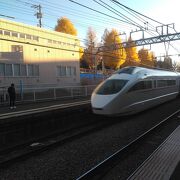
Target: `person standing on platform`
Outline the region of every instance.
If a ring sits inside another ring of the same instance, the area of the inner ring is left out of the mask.
[[[15,104],[16,94],[15,88],[13,82],[9,88],[8,87],[8,92],[10,100],[10,109],[14,109],[13,108],[15,109],[16,108]]]

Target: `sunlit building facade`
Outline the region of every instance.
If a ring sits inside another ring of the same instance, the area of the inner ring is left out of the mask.
[[[79,55],[79,41],[76,36],[74,36],[45,29],[11,21],[2,19],[0,19],[0,86],[5,86],[11,83],[19,84],[20,82],[24,84],[24,86],[41,86],[39,85],[48,86],[57,86],[76,85],[80,83]]]

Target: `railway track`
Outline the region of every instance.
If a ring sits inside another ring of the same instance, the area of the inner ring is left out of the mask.
[[[78,180],[91,179],[103,179],[109,172],[112,169],[119,163],[120,159],[127,156],[137,148],[146,138],[147,137],[152,135],[154,131],[158,130],[162,126],[174,117],[179,114],[180,110],[177,110],[177,111],[170,115],[148,130],[132,141],[120,149],[116,151],[116,152],[105,159],[87,171],[80,176],[76,178]]]
[[[22,159],[27,158],[31,156],[39,154],[39,153],[47,150],[60,145],[64,144],[64,143],[73,141],[75,139],[94,132],[106,127],[114,124],[120,122],[118,121],[110,121],[109,118],[100,116],[97,121],[90,121],[89,123],[82,124],[76,127],[71,128],[62,132],[63,131],[56,132],[48,135],[42,138],[37,138],[32,141],[25,143],[12,147],[4,149],[0,151],[0,167],[4,167],[9,165],[14,162],[20,161]],[[88,123],[88,120],[85,116],[88,114],[82,115],[84,116],[80,118],[85,119]],[[82,116],[80,113],[79,116]]]
[[[134,137],[138,135],[153,126],[170,113],[176,110],[175,104],[179,104],[174,100],[169,107],[169,103],[164,104],[164,108],[158,107],[132,117],[132,116],[117,118],[107,118],[100,116],[92,115],[90,111],[86,112],[82,115],[84,111],[79,111],[75,110],[76,114],[68,113],[63,114],[69,118],[73,118],[77,117],[82,120],[94,119],[98,122],[103,121],[112,121],[116,123],[111,128],[111,123],[106,125],[105,124],[101,126],[93,128],[91,125],[86,125],[92,127],[92,131],[85,128],[87,127],[81,128],[85,131],[78,135],[66,140],[64,136],[64,142],[62,137],[59,138],[63,141],[56,144],[56,139],[50,138],[46,141],[42,141],[38,140],[30,143],[26,146],[26,149],[35,151],[31,153],[27,152],[18,157],[11,160],[0,167],[5,167],[1,175],[4,178],[6,173],[8,177],[12,177],[14,179],[21,177],[27,173],[29,167],[33,169],[33,174],[30,170],[29,179],[35,172],[37,179],[43,179],[42,175],[48,177],[48,179],[52,179],[52,177],[63,177],[63,179],[74,179],[81,176],[86,171],[92,167],[100,160],[101,162],[108,153],[108,155],[114,152],[120,147],[126,144]],[[121,159],[121,155],[116,161],[119,161],[123,162],[123,168],[121,170],[121,176],[128,173],[128,177],[131,170],[132,173],[135,169],[136,162],[129,167],[127,173],[127,166],[129,165],[124,166],[126,162],[126,158]],[[110,179],[106,173],[111,174],[111,172],[120,167],[114,165],[119,162],[115,162],[115,163],[109,166],[107,171],[101,176],[95,176],[91,179],[99,179],[102,177],[106,179]],[[162,112],[162,109],[166,109],[165,107],[169,108],[169,111],[165,110],[163,114],[159,114],[159,112]],[[157,112],[159,116],[151,121],[150,116],[155,117]],[[21,171],[23,166],[27,166],[25,172]],[[47,169],[53,169],[53,171],[47,172]],[[56,154],[61,154],[65,152],[62,157]],[[114,133],[111,138],[111,129],[113,129],[112,135]],[[37,164],[31,164],[35,160]],[[76,129],[77,135],[80,130]],[[111,151],[111,146],[115,150]],[[124,156],[129,154],[124,152]],[[114,168],[110,171],[109,173],[109,168]],[[115,139],[118,137],[117,144]],[[132,151],[135,149],[132,145]],[[70,134],[67,130],[67,134],[71,135]],[[103,138],[108,139],[103,141]],[[48,146],[48,143],[53,143]],[[40,153],[44,151],[48,152]],[[4,157],[1,154],[0,157]],[[57,168],[52,168],[57,166]],[[97,146],[97,151],[96,148],[96,144]]]
[[[61,130],[64,131],[68,128],[70,128],[74,127],[80,123],[81,119],[74,121],[72,117],[70,120],[69,116],[75,115],[74,118],[76,117],[77,112],[83,113],[82,112],[86,113],[90,111],[89,101],[81,101],[79,102],[67,103],[38,108],[35,108],[27,110],[16,111],[8,113],[0,114],[0,152],[4,149],[13,147],[22,144],[26,143],[27,141],[30,142],[38,137],[43,138],[47,134]],[[67,126],[68,123],[68,127]]]
[[[8,113],[0,114],[0,120],[2,120],[12,118],[23,116],[31,115],[39,113],[42,113],[54,110],[58,110],[62,109],[71,108],[75,106],[80,106],[90,104],[90,100],[84,100],[86,101],[81,101],[69,103],[60,104],[56,105],[52,105],[45,107],[34,108],[26,110],[19,111],[13,112]]]

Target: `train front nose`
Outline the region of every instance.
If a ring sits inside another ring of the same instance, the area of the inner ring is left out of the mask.
[[[113,98],[107,95],[105,97],[104,95],[100,95],[93,93],[91,97],[91,105],[93,112],[93,113],[98,114],[109,114],[110,112],[111,106],[110,108],[109,104],[112,99]]]

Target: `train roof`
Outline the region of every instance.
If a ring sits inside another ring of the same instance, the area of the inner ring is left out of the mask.
[[[166,70],[156,69],[147,68],[135,66],[129,66],[124,68],[123,68],[116,71],[115,74],[130,74],[128,75],[138,74],[136,73],[141,74],[141,72],[143,77],[143,75],[148,76],[146,75],[151,76],[180,76],[180,73]]]

